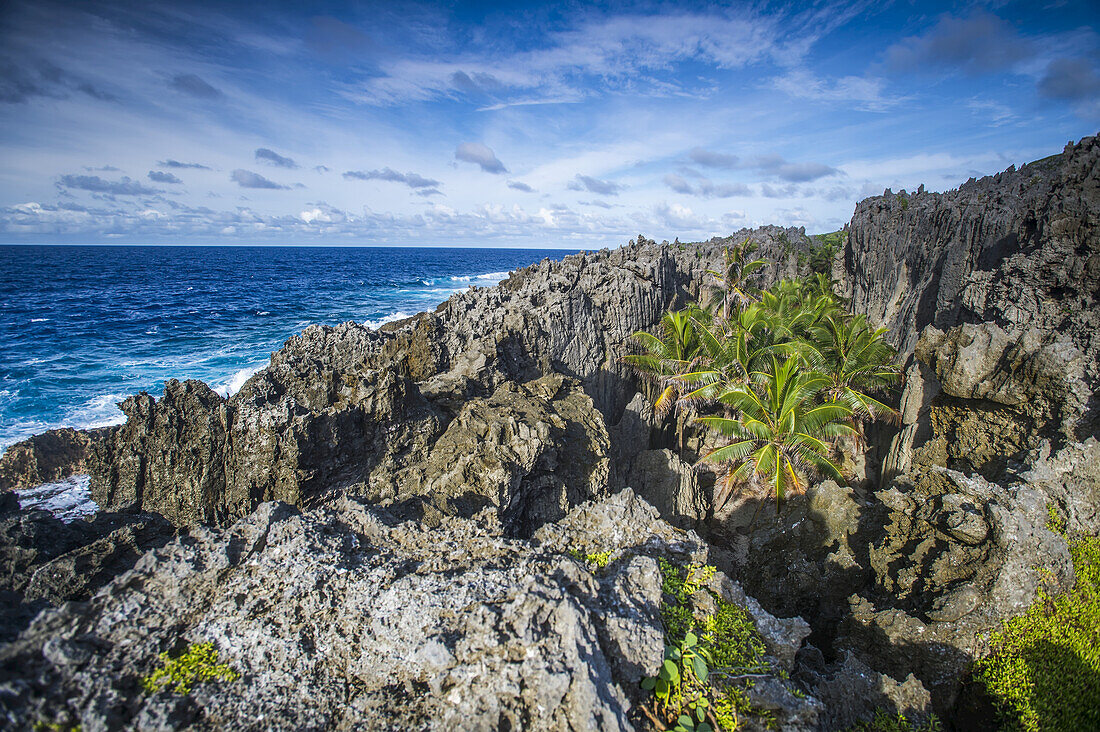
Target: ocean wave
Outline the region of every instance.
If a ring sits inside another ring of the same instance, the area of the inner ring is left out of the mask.
[[[87,400],[81,405],[70,410],[60,424],[80,429],[90,429],[121,424],[126,421],[126,417],[116,405],[130,395],[126,393],[108,393],[95,396]]]
[[[248,379],[266,366],[268,364],[264,363],[243,368],[234,373],[229,379],[224,382],[211,385],[212,390],[224,397],[228,398],[240,390]]]
[[[24,420],[7,420],[0,434],[0,454],[9,446],[50,429],[51,425],[40,419],[26,419]]]
[[[375,320],[369,320],[363,321],[363,325],[369,328],[376,329],[382,326],[383,324],[411,317],[409,314],[402,311],[383,316]]]
[[[65,523],[70,523],[95,513],[99,508],[92,499],[90,489],[90,477],[86,475],[75,475],[59,481],[43,484],[36,487],[17,491],[16,495],[21,508],[25,510],[34,509],[46,510]]]
[[[456,282],[488,281],[489,280],[497,282],[507,278],[510,274],[509,270],[508,271],[492,272],[475,275],[470,275],[454,276],[447,278],[451,281]]]
[[[52,319],[48,318],[33,318],[29,321],[32,323],[43,322],[48,322]]]

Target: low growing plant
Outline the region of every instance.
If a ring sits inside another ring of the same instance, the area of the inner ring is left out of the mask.
[[[736,730],[742,717],[752,715],[769,728],[775,724],[769,713],[753,709],[745,690],[755,676],[770,673],[771,669],[764,661],[766,649],[751,619],[743,609],[723,599],[707,586],[717,569],[710,565],[691,565],[679,567],[661,557],[662,589],[667,598],[660,607],[665,630],[666,655],[658,675],[643,681],[643,688],[654,691],[652,713],[647,710],[654,722],[677,732],[699,732],[703,730]],[[716,609],[702,619],[694,614],[692,596],[699,592],[708,593]]]
[[[974,678],[985,686],[994,703],[1004,728],[1029,731],[1100,729],[1100,537],[1090,537],[1072,543],[1070,548],[1077,579],[1073,591],[1053,597],[1040,590],[1040,597],[1025,614],[1009,620],[991,639],[992,653],[974,664]]]
[[[218,652],[214,648],[212,643],[191,644],[182,654],[172,659],[167,652],[160,654],[161,666],[148,676],[142,678],[142,685],[146,692],[153,693],[166,689],[181,695],[187,695],[195,683],[217,680],[230,682],[239,679],[240,674],[226,664],[218,664]]]

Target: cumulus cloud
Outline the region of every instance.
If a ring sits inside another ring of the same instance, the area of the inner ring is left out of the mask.
[[[158,166],[166,168],[179,169],[193,169],[210,170],[211,168],[205,165],[194,163],[189,163],[181,162],[171,159],[157,162]]]
[[[1076,102],[1090,99],[1100,94],[1100,77],[1095,66],[1084,58],[1061,58],[1051,61],[1038,84],[1039,96],[1050,99]]]
[[[401,183],[406,185],[413,189],[437,189],[442,185],[440,181],[424,177],[418,174],[410,172],[406,173],[400,173],[387,167],[380,170],[360,171],[347,171],[342,176],[348,180],[377,180]]]
[[[537,192],[532,187],[527,184],[520,181],[510,180],[507,184],[509,188],[520,191],[530,193]]]
[[[161,171],[154,171],[148,171],[148,178],[154,182],[169,184],[181,184],[183,181],[173,174]]]
[[[230,178],[242,188],[284,190],[289,189],[289,187],[272,181],[263,176],[248,170],[240,169],[236,169],[231,174]]]
[[[169,82],[169,87],[175,90],[197,98],[210,100],[222,97],[223,93],[195,74],[181,74],[173,77]]]
[[[159,193],[159,190],[147,187],[141,183],[124,176],[118,181],[105,180],[99,176],[77,175],[62,175],[59,182],[64,188],[84,190],[90,192],[114,195],[147,195]]]
[[[689,153],[689,157],[692,161],[701,166],[715,168],[734,169],[737,167],[739,160],[736,156],[706,150],[700,147],[695,147]]]
[[[455,159],[479,165],[483,171],[494,174],[499,174],[509,172],[490,148],[483,143],[460,143],[455,152]]]
[[[620,191],[624,190],[625,186],[614,182],[599,179],[585,175],[577,174],[574,180],[566,186],[571,190],[575,190],[579,191],[584,190],[601,195],[609,195],[614,196],[618,195]]]
[[[259,162],[263,162],[277,167],[281,167],[291,169],[295,169],[299,167],[297,163],[292,159],[281,155],[268,148],[257,148],[254,153],[255,159]]]
[[[887,66],[893,70],[905,72],[920,72],[932,68],[952,67],[969,74],[979,74],[1007,70],[1034,53],[1033,45],[1020,35],[1011,24],[988,12],[979,12],[964,18],[945,15],[925,34],[908,38],[890,47],[886,53]]]

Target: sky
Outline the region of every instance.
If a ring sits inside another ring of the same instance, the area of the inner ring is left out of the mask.
[[[672,4],[494,3],[65,2],[0,2],[0,243],[261,244],[557,247],[578,250],[620,245],[640,233],[655,239],[699,240],[762,224],[804,226],[809,234],[838,230],[850,219],[857,200],[892,189],[945,191],[977,177],[1059,152],[1067,143],[1100,132],[1100,2],[1082,0],[939,4],[929,2]]]

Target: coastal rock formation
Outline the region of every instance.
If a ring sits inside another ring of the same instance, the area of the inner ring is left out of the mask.
[[[752,239],[770,263],[760,281],[797,274],[813,243],[800,230],[769,227],[699,244],[636,242],[620,250],[575,256],[522,269],[495,288],[459,293],[435,310],[375,331],[355,324],[305,329],[228,401],[198,382],[169,382],[161,400],[140,394],[124,402],[127,424],[106,430],[72,455],[91,469],[97,503],[114,510],[160,512],[177,525],[227,525],[262,508],[230,529],[199,528],[146,558],[86,604],[49,611],[0,655],[11,681],[0,693],[9,720],[24,722],[55,708],[91,727],[133,720],[136,727],[254,725],[257,714],[290,726],[329,725],[337,710],[364,725],[443,724],[469,712],[484,725],[628,728],[636,682],[659,647],[657,553],[704,562],[708,549],[697,535],[658,521],[646,498],[670,523],[703,531],[719,571],[710,589],[749,611],[775,663],[808,693],[805,703],[774,677],[758,683],[752,702],[792,728],[843,728],[883,708],[919,717],[932,709],[949,718],[967,665],[986,651],[989,632],[1034,601],[1040,589],[1063,590],[1074,582],[1064,532],[1097,533],[1100,520],[1100,141],[1091,137],[1049,158],[941,193],[888,193],[859,203],[831,273],[853,310],[886,327],[906,366],[899,425],[868,426],[865,453],[845,459],[859,480],[816,484],[777,515],[773,503],[744,493],[714,516],[708,493],[713,476],[691,468],[707,437],[654,414],[621,360],[632,332],[653,328],[664,311],[701,298],[724,245]],[[135,693],[158,653],[205,640],[213,641],[250,680],[245,690],[210,685],[184,701]],[[84,597],[126,562],[110,562],[82,587],[79,548],[43,548],[32,528],[15,532],[8,565],[23,578],[8,592],[60,602],[70,581]],[[64,473],[66,449],[37,437],[0,457],[0,474],[15,482]],[[611,553],[609,572],[595,574],[568,553]],[[306,618],[327,618],[325,638],[303,632]],[[32,679],[22,687],[13,680],[25,664]],[[387,660],[414,659],[396,671]]]
[[[942,331],[967,323],[993,322],[1005,330],[1059,332],[1092,362],[1086,373],[1091,380],[1097,376],[1096,357],[1100,350],[1097,309],[1100,286],[1100,168],[1100,138],[1091,137],[1067,146],[1064,153],[978,180],[972,179],[956,190],[940,194],[921,191],[890,193],[859,202],[849,227],[850,236],[833,270],[854,310],[887,327],[903,355],[911,354],[924,327],[933,325]]]
[[[880,672],[900,680],[913,673],[927,689],[939,713],[946,716],[954,702],[961,675],[971,661],[987,652],[988,634],[1004,620],[1022,612],[1034,601],[1041,586],[1050,592],[1071,588],[1074,580],[1066,539],[1050,529],[1046,494],[1033,484],[1017,483],[1003,486],[940,467],[896,479],[890,487],[865,497],[827,480],[796,499],[777,517],[770,505],[762,509],[751,532],[712,535],[709,541],[728,548],[711,552],[721,568],[737,579],[772,612],[782,616],[799,615],[810,620],[814,629],[809,641],[840,663],[851,653]]]
[[[751,239],[772,263],[762,278],[793,274],[812,243],[803,230],[766,227],[697,245],[659,245],[641,237],[629,247],[540,263],[516,272],[498,287],[458,293],[434,311],[373,330],[357,324],[309,327],[272,356],[272,361],[228,401],[197,381],[169,381],[160,400],[141,393],[121,403],[128,421],[91,442],[88,464],[95,501],[107,510],[160,512],[177,525],[227,523],[250,512],[259,502],[277,500],[305,507],[339,492],[399,500],[418,490],[437,498],[446,492],[447,446],[476,445],[484,435],[468,419],[473,400],[493,400],[504,385],[510,389],[552,374],[568,377],[586,395],[603,425],[596,427],[590,415],[580,418],[583,440],[572,426],[553,433],[541,452],[561,466],[591,466],[554,478],[564,483],[545,494],[552,507],[527,509],[551,519],[579,501],[628,485],[635,456],[650,449],[650,432],[663,428],[650,414],[644,440],[631,439],[641,432],[616,429],[636,392],[636,381],[620,361],[631,333],[653,327],[666,310],[706,296],[707,269],[716,267],[723,245]],[[665,470],[666,499],[647,493],[689,522],[706,514],[696,487],[679,465],[680,479]],[[506,512],[514,490],[512,468],[506,481],[474,490]],[[655,475],[657,456],[649,454],[638,465],[633,477]],[[31,448],[14,445],[0,460],[1,467]],[[614,464],[596,467],[606,454],[615,456]]]
[[[588,504],[539,531],[534,543],[505,538],[492,509],[471,520],[445,516],[435,529],[349,498],[302,513],[286,504],[268,503],[227,530],[199,528],[152,553],[85,603],[70,603],[40,615],[24,634],[0,650],[0,718],[14,728],[40,723],[79,725],[84,729],[270,729],[331,728],[628,730],[641,718],[632,708],[641,677],[655,673],[663,657],[660,574],[654,555],[682,562],[707,557],[699,536],[666,525],[652,508],[627,490],[601,503]],[[212,642],[240,680],[196,684],[188,696],[142,692],[140,680],[161,663],[158,654]],[[565,551],[600,547],[614,552],[610,566],[596,574]],[[820,703],[791,696],[807,723],[793,728],[813,729]],[[757,622],[778,635],[785,626],[756,607]],[[775,640],[777,647],[798,647],[799,637]],[[780,683],[778,677],[764,677],[760,687]]]
[[[0,640],[8,640],[25,627],[35,614],[46,606],[85,600],[119,574],[129,569],[148,550],[163,545],[175,534],[172,526],[160,516],[144,514],[99,514],[93,519],[66,524],[45,511],[22,511],[16,506],[0,514]]]
[[[31,487],[63,479],[75,474],[86,472],[93,444],[103,439],[108,431],[104,428],[92,430],[75,430],[68,427],[42,433],[7,448],[0,459],[0,491]]]

